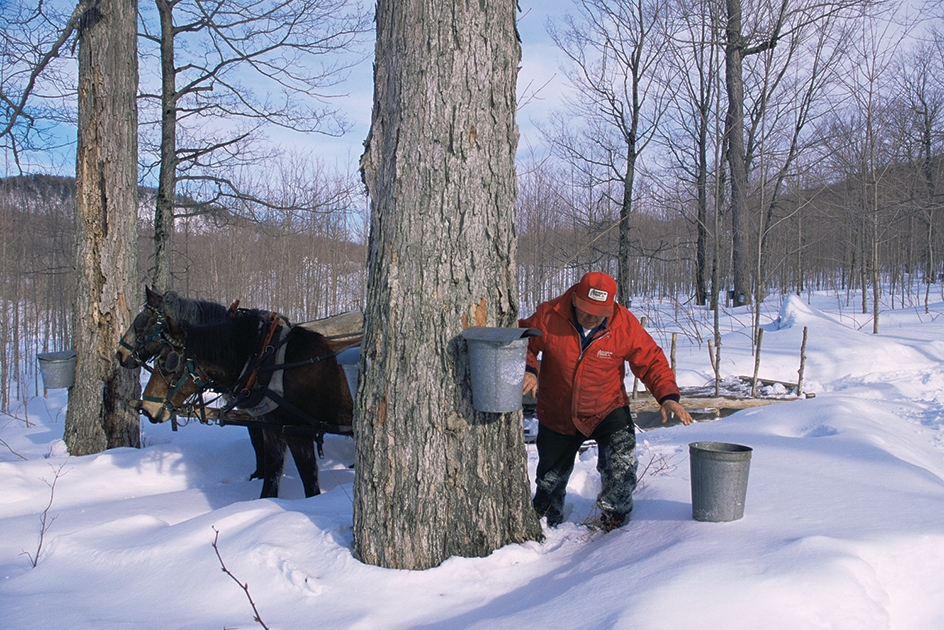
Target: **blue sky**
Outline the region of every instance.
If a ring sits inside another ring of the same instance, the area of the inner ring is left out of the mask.
[[[563,77],[559,71],[557,50],[547,33],[546,23],[549,18],[559,17],[573,6],[570,0],[519,0],[520,9],[518,27],[522,42],[522,60],[518,80],[519,96],[530,84],[533,89],[544,86],[536,99],[531,99],[519,113],[518,120],[520,134],[519,155],[527,151],[529,146],[538,146],[541,142],[540,134],[532,122],[546,119],[550,111],[561,104],[560,96],[566,89]],[[350,119],[355,125],[353,130],[341,138],[328,138],[316,137],[310,140],[312,146],[323,147],[326,159],[331,162],[356,164],[361,154],[370,123],[372,100],[372,57],[353,70],[347,89],[348,95],[341,100]]]
[[[560,105],[560,97],[566,87],[559,71],[557,50],[547,33],[546,24],[549,18],[555,18],[572,9],[572,0],[519,0],[518,29],[522,39],[522,59],[518,82],[520,102],[523,92],[542,88],[536,98],[531,98],[519,112],[518,119],[520,134],[518,155],[523,155],[541,144],[540,134],[532,122],[547,119],[549,112]],[[337,103],[345,112],[353,127],[350,132],[339,138],[316,135],[300,137],[296,135],[273,136],[273,140],[283,146],[295,145],[301,153],[314,152],[321,156],[327,165],[342,170],[353,169],[358,162],[370,123],[372,100],[372,53],[366,60],[352,70],[349,79],[341,89],[345,95],[337,98]],[[29,156],[29,171],[71,175],[74,170],[74,144],[64,150]],[[2,156],[1,177],[18,174],[10,156]],[[58,141],[74,141],[75,129],[63,127],[63,135]],[[368,37],[367,49],[372,51],[374,35]],[[10,0],[0,0],[0,9],[8,4]]]

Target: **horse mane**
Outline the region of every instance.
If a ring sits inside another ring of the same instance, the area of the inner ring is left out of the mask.
[[[184,324],[179,332],[185,338],[179,339],[185,347],[185,355],[192,358],[204,368],[212,379],[217,379],[228,386],[227,379],[236,379],[248,362],[256,359],[269,329],[271,311],[251,309],[241,309],[232,315],[220,321],[200,325]],[[321,357],[342,349],[342,343],[334,344],[318,332],[290,325],[284,361],[289,363]],[[275,336],[270,343],[276,345],[279,339]]]
[[[239,310],[234,316],[204,324],[190,324],[186,329],[185,347],[187,355],[197,357],[200,361],[230,370],[241,370],[245,362],[249,359],[251,354],[258,352],[260,343],[260,324],[268,320],[268,311],[253,310]]]
[[[228,311],[227,307],[214,302],[183,297],[173,291],[169,291],[164,294],[164,309],[166,314],[178,322],[185,321],[197,325],[207,324],[213,322],[217,322],[226,318]]]

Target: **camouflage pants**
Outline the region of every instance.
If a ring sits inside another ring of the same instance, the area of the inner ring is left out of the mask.
[[[539,460],[536,475],[537,490],[532,502],[539,516],[547,516],[548,526],[557,526],[563,519],[563,510],[567,484],[574,467],[575,459],[582,444],[588,439],[594,439],[598,446],[597,469],[601,476],[601,491],[597,499],[597,505],[602,514],[614,514],[627,517],[633,508],[633,495],[637,482],[637,460],[635,452],[635,428],[627,406],[611,411],[590,436],[560,434],[540,425],[537,438]]]

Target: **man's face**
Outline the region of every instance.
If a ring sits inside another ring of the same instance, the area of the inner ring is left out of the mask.
[[[574,304],[577,322],[585,329],[590,330],[602,324],[607,315],[593,315],[582,310]]]

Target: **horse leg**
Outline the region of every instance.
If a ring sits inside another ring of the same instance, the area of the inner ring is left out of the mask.
[[[320,494],[319,473],[313,438],[299,435],[286,436],[286,440],[291,451],[304,488],[305,496],[310,497]]]
[[[256,468],[249,478],[250,480],[255,479],[263,479],[265,472],[265,446],[263,432],[262,428],[254,427],[249,427],[248,431],[256,458]]]
[[[260,498],[277,498],[284,466],[285,448],[286,444],[284,436],[278,430],[262,429],[264,458],[263,486]]]

